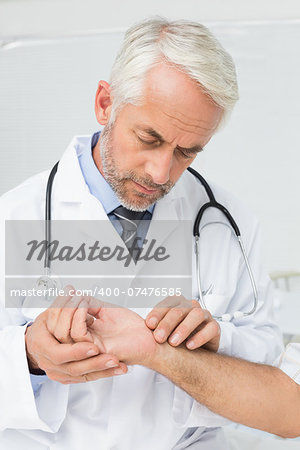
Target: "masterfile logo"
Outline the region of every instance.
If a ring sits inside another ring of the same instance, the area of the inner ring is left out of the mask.
[[[96,221],[52,220],[51,225],[51,234],[47,242],[45,238],[45,221],[14,221],[6,221],[5,262],[6,307],[21,307],[26,300],[26,307],[45,308],[45,298],[54,299],[62,288],[67,285],[72,285],[77,291],[81,291],[105,301],[128,307],[151,307],[169,296],[183,295],[187,298],[192,298],[192,221],[151,221],[145,239],[137,237],[129,250],[110,221]],[[44,296],[43,283],[49,275],[52,281],[50,285],[45,281],[44,286],[49,292]],[[137,258],[132,257],[131,251],[139,253]]]
[[[116,261],[123,262],[125,267],[128,267],[132,257],[129,251],[121,245],[115,245],[114,249],[106,245],[101,246],[98,240],[91,245],[85,242],[80,244],[77,248],[70,245],[61,245],[60,241],[56,239],[49,242],[45,240],[39,242],[35,239],[27,243],[30,249],[25,261],[31,261],[34,257],[39,261],[44,260],[47,254],[51,262],[56,260],[69,262],[73,260],[80,261],[95,261],[99,260],[104,262],[115,259]],[[133,240],[131,251],[139,251],[138,261],[149,261],[153,260],[157,262],[163,261],[171,257],[163,246],[156,246],[156,239],[151,239],[151,241],[138,237]]]

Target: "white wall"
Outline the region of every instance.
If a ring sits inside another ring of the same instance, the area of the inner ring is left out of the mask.
[[[298,173],[300,168],[298,129],[300,121],[299,97],[300,61],[300,21],[283,19],[300,17],[299,1],[216,1],[165,1],[160,7],[158,2],[112,1],[108,7],[108,2],[54,0],[24,1],[0,1],[0,28],[3,45],[0,49],[0,148],[2,164],[1,169],[0,192],[4,192],[32,174],[49,167],[57,160],[73,135],[93,132],[97,127],[93,112],[93,99],[98,79],[107,79],[112,62],[122,38],[122,32],[112,32],[111,29],[124,28],[136,20],[157,13],[172,18],[190,18],[201,21],[210,26],[224,45],[233,55],[237,65],[241,98],[228,127],[212,140],[203,155],[199,155],[196,165],[206,176],[215,180],[242,198],[259,217],[263,228],[265,245],[264,250],[269,270],[300,269],[300,212],[299,203],[300,183]],[[238,23],[235,19],[257,19],[255,23]]]
[[[134,0],[9,0],[0,0],[0,37],[54,34],[60,34],[117,28],[129,27],[133,22],[150,15],[157,14],[164,15],[171,19],[183,18],[196,20],[200,22],[253,20],[280,20],[300,18],[300,0],[183,0],[154,0],[148,1]]]

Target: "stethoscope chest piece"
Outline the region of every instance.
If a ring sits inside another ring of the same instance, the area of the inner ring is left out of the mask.
[[[45,274],[39,277],[36,283],[36,290],[43,292],[43,297],[45,301],[50,302],[54,300],[59,294],[59,292],[63,289],[62,282],[60,278],[53,275],[49,275],[51,276]]]

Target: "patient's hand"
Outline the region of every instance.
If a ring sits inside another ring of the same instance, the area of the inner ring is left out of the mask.
[[[91,297],[86,297],[81,303],[79,307],[74,313],[70,335],[73,341],[78,342],[88,340],[95,343],[99,348],[101,353],[115,354],[117,358],[127,364],[142,364],[152,357],[156,350],[158,345],[155,340],[151,331],[146,325],[144,320],[137,314],[128,309],[100,301]],[[92,316],[95,320],[91,321]]]

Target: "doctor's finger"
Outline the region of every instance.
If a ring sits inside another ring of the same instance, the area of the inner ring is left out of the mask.
[[[127,373],[127,367],[124,363],[120,363],[118,367],[113,368],[99,371],[92,372],[78,376],[72,376],[65,374],[60,373],[53,371],[51,371],[47,374],[50,379],[57,381],[63,384],[72,384],[85,383],[90,381],[94,381],[99,379],[111,377],[121,375]]]
[[[111,354],[102,354],[80,361],[67,363],[60,366],[59,371],[63,373],[72,377],[80,377],[85,374],[88,374],[101,371],[105,371],[109,369],[115,369],[121,365],[127,372],[127,367],[125,363],[120,363],[116,356]]]
[[[151,329],[155,329],[159,323],[167,313],[170,309],[170,307],[160,307],[162,308],[155,307],[147,316],[145,320],[146,325]]]
[[[146,317],[145,322],[149,329],[155,329],[159,323],[161,321],[171,308],[178,306],[181,302],[181,296],[168,296],[158,303]]]
[[[203,325],[201,329],[190,338],[186,343],[187,348],[191,350],[204,346],[209,350],[213,351],[217,351],[219,347],[220,337],[220,332],[221,332],[219,324],[215,320],[211,320]]]
[[[53,335],[48,331],[46,322],[47,310],[39,316],[30,327],[27,327],[25,336],[26,352],[29,363],[33,365],[34,368],[39,368],[46,371],[50,367],[57,366],[66,362],[82,360],[99,354],[99,350],[97,346],[88,342],[84,342],[72,344],[60,344]]]
[[[184,309],[190,309],[200,307],[199,303],[195,300],[188,300],[184,298],[186,297],[180,296],[171,296],[173,297],[168,297],[156,305],[153,309],[147,316],[145,320],[147,326],[151,329],[155,329],[161,321],[166,315],[169,311],[175,308]]]
[[[85,301],[87,302],[88,306],[88,313],[96,318],[98,318],[102,308],[118,306],[107,302],[105,302],[94,297],[90,296],[85,296]]]
[[[97,346],[89,342],[82,342],[70,344],[63,344],[57,341],[57,340],[48,330],[45,323],[43,327],[39,326],[38,334],[32,336],[32,341],[31,345],[34,355],[39,359],[44,358],[56,365],[59,365],[68,362],[82,360],[99,354],[99,350]]]
[[[60,314],[65,305],[73,296],[72,294],[74,291],[73,287],[69,285],[67,285],[64,289],[65,294],[63,295],[59,295],[54,301],[48,309],[47,320],[47,324],[48,330],[52,333],[54,333],[54,330]]]
[[[84,341],[88,341],[93,342],[93,339],[88,329],[88,327],[92,325],[94,321],[94,317],[88,314],[89,307],[85,299],[81,304],[79,308],[75,311],[70,329],[70,335],[73,341],[78,342]]]
[[[191,310],[177,327],[171,335],[168,340],[169,343],[174,346],[178,346],[193,333],[195,333],[201,324],[208,321],[211,317],[209,312],[201,308],[195,308]]]
[[[163,318],[158,324],[153,334],[155,339],[159,343],[163,343],[167,340],[170,335],[177,327],[187,316],[191,312],[190,308],[175,307],[170,309]]]
[[[61,310],[59,315],[54,329],[52,333],[59,342],[64,343],[71,343],[72,339],[70,333],[72,325],[73,318],[75,313],[80,309],[84,301],[82,296],[76,296],[69,299]]]

